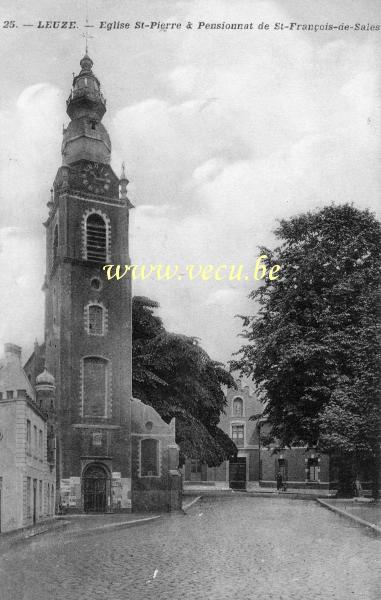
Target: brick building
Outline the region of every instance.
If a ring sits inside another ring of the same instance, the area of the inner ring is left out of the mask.
[[[263,406],[256,397],[255,393],[238,381],[236,390],[228,389],[226,393],[227,405],[220,419],[219,426],[235,443],[238,451],[235,461],[224,461],[219,467],[210,467],[195,460],[187,460],[183,468],[184,480],[188,486],[200,484],[205,485],[211,485],[218,488],[239,488],[248,489],[253,485],[258,485],[259,477],[259,449],[258,426],[257,422],[250,420],[250,416],[262,413]]]
[[[5,344],[5,357],[0,362],[0,533],[32,525],[39,521],[51,518],[55,512],[55,492],[56,488],[54,422],[54,380],[50,374],[45,371],[37,376],[36,391],[31,385],[21,365],[21,348],[13,344]]]
[[[276,488],[276,475],[280,472],[287,488],[309,493],[317,493],[321,495],[335,495],[338,487],[339,467],[335,459],[331,459],[325,454],[303,447],[284,449],[278,448],[276,444],[264,445],[263,440],[270,431],[265,419],[260,418],[264,406],[257,398],[255,393],[238,381],[236,390],[230,389],[226,392],[227,404],[225,411],[221,416],[219,426],[235,443],[238,451],[237,458],[231,461],[225,461],[218,467],[210,467],[195,460],[187,460],[183,470],[186,487],[191,488],[196,486],[253,490],[260,488]],[[256,420],[251,420],[250,416],[258,416]]]
[[[107,108],[98,79],[92,71],[93,63],[87,54],[80,61],[81,71],[74,79],[67,103],[67,111],[70,121],[63,133],[62,163],[54,180],[46,223],[45,335],[44,346],[37,347],[25,367],[32,382],[43,354],[46,366],[56,379],[57,432],[57,481],[61,502],[76,511],[108,511],[141,509],[138,483],[132,486],[131,441],[133,432],[131,428],[132,369],[131,278],[107,280],[103,266],[107,264],[130,264],[129,247],[129,212],[132,206],[127,196],[128,181],[122,167],[122,175],[118,179],[110,165],[111,141],[102,120]],[[179,474],[174,468],[170,474],[166,463],[162,461],[161,476],[144,474],[145,484],[160,488],[163,493],[155,496],[157,502],[145,504],[154,510],[171,508],[167,501],[167,489],[176,488],[175,509],[179,503],[181,483]],[[175,445],[174,427],[160,422],[160,446],[143,444],[133,451],[138,453],[137,460],[143,464],[148,452],[153,462]],[[139,429],[147,426],[135,418],[132,424]],[[138,481],[143,477],[141,468],[133,472]]]

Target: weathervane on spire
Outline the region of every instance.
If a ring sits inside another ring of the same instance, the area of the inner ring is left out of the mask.
[[[86,32],[81,34],[85,39],[85,54],[88,55],[88,40],[93,38],[95,36],[91,36],[86,30]],[[85,28],[87,29],[92,27],[88,22],[88,0],[86,0],[86,17]]]
[[[86,32],[81,34],[84,39],[85,37],[85,53],[87,56],[88,52],[88,40],[94,38],[94,36],[90,35],[86,30]],[[86,18],[86,23],[85,27],[91,27],[87,24],[87,20]]]

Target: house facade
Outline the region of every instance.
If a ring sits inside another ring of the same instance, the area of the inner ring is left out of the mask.
[[[183,468],[183,473],[185,484],[190,487],[197,485],[208,486],[225,489],[231,488],[236,489],[246,489],[259,484],[259,445],[258,426],[257,422],[250,419],[251,415],[262,414],[263,406],[249,387],[242,385],[241,381],[237,381],[237,389],[228,389],[226,393],[226,408],[220,419],[219,426],[233,441],[237,447],[237,458],[231,461],[224,461],[219,467],[210,467],[195,460],[187,459]]]
[[[279,448],[276,443],[268,444],[263,443],[269,432],[269,424],[261,417],[264,407],[250,388],[237,381],[237,390],[228,389],[226,393],[227,405],[218,425],[233,441],[237,448],[237,457],[229,461],[224,461],[219,467],[210,467],[195,460],[187,459],[183,468],[183,474],[186,487],[190,490],[194,487],[251,490],[270,490],[276,488],[278,474],[282,475],[282,489],[325,495],[336,495],[339,482],[340,465],[327,455],[305,447]]]
[[[54,410],[54,382],[48,373],[42,373],[37,379],[36,392],[32,387],[22,367],[21,360],[21,348],[13,344],[5,344],[5,357],[0,362],[0,533],[32,525],[40,521],[52,518],[55,513],[56,483],[54,427],[52,417]]]

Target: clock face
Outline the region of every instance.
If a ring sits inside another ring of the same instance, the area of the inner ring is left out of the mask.
[[[99,163],[88,163],[83,165],[79,174],[82,186],[92,193],[105,195],[109,192],[111,184],[111,177],[107,166]]]

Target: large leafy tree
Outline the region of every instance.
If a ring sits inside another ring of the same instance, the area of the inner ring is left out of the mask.
[[[381,244],[381,225],[371,213],[347,204],[343,206],[330,206],[313,213],[307,213],[281,222],[276,232],[281,244],[272,251],[263,247],[260,252],[268,256],[267,263],[281,265],[278,280],[270,280],[267,276],[261,286],[251,293],[251,298],[257,303],[258,311],[252,316],[242,317],[246,341],[232,366],[252,378],[257,383],[273,433],[282,445],[305,444],[347,457],[358,469],[362,463],[373,464],[373,480],[377,482],[380,442],[380,343],[379,336]]]
[[[176,440],[180,447],[182,459],[186,457],[198,459],[214,467],[237,452],[235,445],[218,427],[220,415],[227,403],[221,386],[234,386],[234,380],[221,364],[213,361],[201,347],[196,338],[167,332],[160,318],[153,314],[159,303],[144,297],[134,297],[132,307],[133,335],[133,394],[144,402],[154,407],[167,423],[176,416]]]

